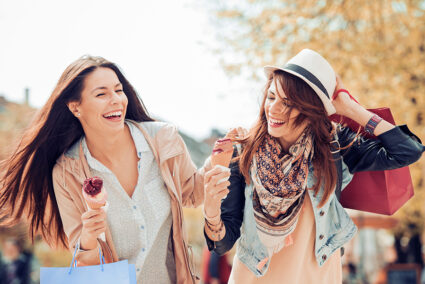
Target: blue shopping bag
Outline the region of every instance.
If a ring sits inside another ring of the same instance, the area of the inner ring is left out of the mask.
[[[100,265],[87,266],[77,267],[75,257],[78,247],[78,245],[74,252],[72,261],[70,267],[40,267],[40,284],[98,284],[115,284],[119,283],[126,284],[137,284],[136,278],[135,265],[133,264],[128,264],[127,260],[120,261],[112,263],[105,264],[104,258],[99,248]]]

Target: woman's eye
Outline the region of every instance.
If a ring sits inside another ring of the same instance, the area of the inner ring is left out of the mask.
[[[281,103],[286,107],[291,107],[291,104],[285,100]]]
[[[269,95],[267,97],[268,100],[274,100],[274,97]]]
[[[117,90],[114,92],[118,93],[122,93],[124,91],[121,89]]]
[[[95,96],[97,97],[105,95],[103,94],[105,93],[100,93]]]

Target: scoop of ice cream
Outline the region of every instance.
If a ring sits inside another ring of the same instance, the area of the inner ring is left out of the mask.
[[[88,178],[84,181],[83,188],[83,190],[86,194],[91,196],[95,196],[101,192],[103,184],[103,180],[101,178],[94,176],[96,177]]]
[[[92,177],[94,178],[89,178],[84,181],[82,191],[83,196],[89,208],[94,209],[98,209],[106,205],[107,197],[107,193],[103,186],[103,182],[101,178],[97,177]]]
[[[232,151],[233,153],[233,148],[231,139],[227,138],[223,138],[216,141],[213,150],[213,154],[217,154],[223,152]]]

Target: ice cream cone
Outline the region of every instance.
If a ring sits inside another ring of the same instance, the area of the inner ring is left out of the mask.
[[[85,180],[83,185],[82,192],[84,198],[86,203],[89,210],[96,210],[102,208],[106,211],[107,205],[107,193],[103,186],[103,182],[101,178],[97,177],[92,177],[94,178],[89,178]],[[106,241],[105,234],[101,233],[99,236],[101,240]]]
[[[226,152],[222,152],[217,154],[213,154],[211,157],[211,163],[213,167],[216,165],[220,165],[225,167],[229,167],[230,161],[232,157],[232,151],[228,151]]]
[[[106,205],[107,195],[106,191],[103,187],[103,180],[98,177],[92,177],[94,178],[89,178],[84,181],[83,189],[82,190],[83,196],[87,204],[90,209],[95,210],[100,208]]]
[[[231,139],[227,138],[223,139],[219,139],[215,144],[212,154],[211,159],[211,163],[213,167],[216,165],[220,165],[225,167],[229,167],[233,152],[233,148]]]
[[[96,198],[91,197],[91,196],[84,193],[83,194],[84,197],[88,207],[93,210],[97,210],[106,205],[106,198],[107,196],[106,191],[103,190],[103,191],[99,193],[96,197]]]

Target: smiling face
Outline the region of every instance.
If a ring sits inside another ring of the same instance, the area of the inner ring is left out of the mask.
[[[291,103],[288,98],[279,82],[279,80],[273,79],[266,95],[264,106],[265,115],[267,120],[268,132],[271,136],[278,138],[282,145],[286,150],[301,134],[307,125],[307,121],[300,125],[296,126],[295,121],[300,112],[295,108],[291,108]]]
[[[114,71],[108,68],[100,67],[91,72],[84,80],[84,85],[81,94],[81,102],[71,102],[68,106],[71,111],[79,120],[86,134],[89,132],[94,132],[98,134],[112,134],[124,129],[124,120],[127,108],[128,100],[123,90],[123,87]]]

